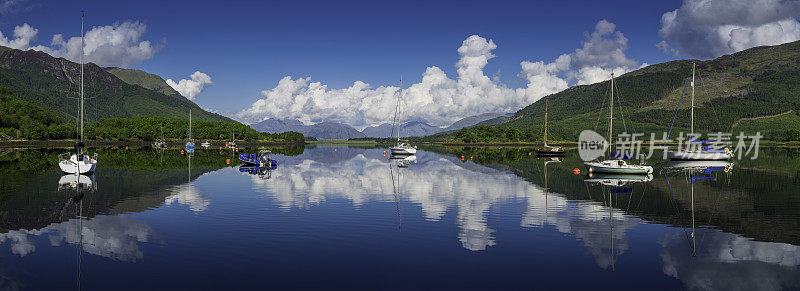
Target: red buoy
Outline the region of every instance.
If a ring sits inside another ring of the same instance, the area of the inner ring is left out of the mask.
[[[573,172],[575,175],[579,175],[581,172],[582,171],[578,168],[574,168]]]

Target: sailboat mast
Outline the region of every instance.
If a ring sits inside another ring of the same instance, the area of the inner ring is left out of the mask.
[[[691,85],[692,89],[691,108],[691,134],[693,140],[694,138],[694,105],[695,85],[695,70],[696,64],[693,63],[692,76],[692,80]]]
[[[547,140],[547,131],[548,125],[547,127],[548,113],[548,101],[549,100],[545,99],[546,103],[545,112],[544,133],[543,141],[546,148],[547,146],[546,142]]]
[[[402,95],[402,77],[400,80],[400,87],[398,91],[397,110],[396,114],[397,116],[397,122],[398,122],[397,127],[397,131],[398,137],[397,135],[397,140],[400,141],[401,137],[401,135],[400,130],[402,125],[399,114],[400,106],[400,99]]]
[[[390,137],[394,137],[395,129],[397,125],[398,113],[399,110],[400,96],[402,89],[402,77],[400,80],[400,86],[398,92],[398,96],[396,104],[396,109],[395,114],[392,125],[392,132],[390,133]],[[398,141],[399,139],[399,127],[397,127],[398,131]]]
[[[84,39],[84,13],[82,10],[81,34],[81,77],[80,94],[81,99],[80,106],[81,106],[80,111],[80,115],[81,121],[80,121],[81,143],[84,139],[84,131],[83,127],[84,111],[84,44],[85,46]]]
[[[613,119],[613,103],[614,83],[614,75],[612,72],[611,77],[611,82],[610,107],[609,131],[609,154],[610,156],[611,149],[611,145],[613,141],[612,137]]]

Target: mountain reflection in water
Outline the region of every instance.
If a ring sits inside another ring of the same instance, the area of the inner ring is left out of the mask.
[[[662,287],[698,289],[795,289],[800,287],[800,238],[795,227],[800,216],[800,199],[790,194],[800,188],[797,181],[798,169],[781,165],[744,163],[723,171],[707,172],[702,179],[682,173],[662,172],[647,180],[607,183],[572,172],[582,163],[573,152],[563,159],[536,159],[525,149],[435,148],[420,150],[414,160],[389,160],[381,148],[318,146],[276,154],[278,168],[270,171],[269,179],[238,170],[227,162],[235,152],[198,150],[190,157],[173,152],[103,150],[99,153],[124,158],[117,164],[112,160],[91,177],[92,190],[82,195],[80,212],[64,188],[67,180],[45,165],[30,168],[28,173],[3,171],[0,177],[8,186],[0,189],[0,213],[4,217],[0,242],[15,259],[0,265],[0,286],[52,287],[51,283],[35,283],[37,265],[23,263],[69,251],[61,246],[79,245],[85,260],[81,266],[135,263],[137,275],[172,266],[183,266],[196,274],[220,261],[242,273],[226,278],[207,274],[207,280],[230,280],[256,270],[232,266],[242,262],[290,277],[297,273],[279,266],[298,263],[311,273],[322,271],[312,267],[327,256],[347,256],[360,263],[352,266],[365,274],[357,279],[344,276],[333,280],[342,286],[382,285],[384,269],[364,267],[381,263],[391,247],[404,256],[393,257],[396,263],[413,265],[432,259],[462,273],[478,286],[490,286],[501,278],[509,288],[530,286],[509,278],[514,272],[479,278],[467,274],[489,268],[500,271],[504,265],[538,269],[545,286],[577,287],[589,285],[558,285],[556,280],[547,281],[547,272],[573,268],[596,280],[612,280],[600,274],[612,271],[648,278],[629,288],[657,283]],[[47,157],[51,152],[28,150],[2,163],[20,168],[25,155]],[[416,270],[439,287],[437,268]],[[84,271],[81,281],[101,283],[103,278]],[[512,256],[532,252],[537,255],[521,262]],[[537,261],[559,262],[550,268],[538,267]],[[781,186],[761,192],[769,183],[766,179]],[[193,283],[180,280],[180,287],[191,288]],[[767,162],[775,156],[781,153],[768,152]],[[395,282],[394,288],[414,286]],[[139,160],[138,164],[125,164],[125,160]],[[280,285],[291,283],[272,277]],[[470,261],[482,262],[476,265],[463,264]],[[179,262],[190,259],[192,266]],[[26,272],[6,271],[28,268]]]

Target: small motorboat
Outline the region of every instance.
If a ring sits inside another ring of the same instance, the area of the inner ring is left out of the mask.
[[[207,141],[204,142],[200,145],[204,148],[209,148],[211,145],[211,143]]]
[[[277,168],[277,162],[271,158],[271,151],[267,150],[263,150],[258,153],[254,154],[244,153],[239,155],[239,159],[244,163],[249,166],[258,166],[263,168],[265,167],[271,169]]]

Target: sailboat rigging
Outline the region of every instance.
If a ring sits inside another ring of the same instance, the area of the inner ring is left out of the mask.
[[[560,156],[564,154],[564,151],[559,147],[554,147],[547,145],[548,115],[548,100],[549,99],[545,98],[545,106],[544,133],[543,140],[544,148],[536,150],[537,155],[546,156]]]
[[[610,84],[611,88],[610,92],[609,115],[609,136],[608,140],[609,144],[608,148],[609,152],[609,159],[597,162],[586,162],[584,163],[587,168],[590,175],[594,173],[599,173],[635,175],[651,175],[653,171],[652,166],[640,165],[633,165],[620,158],[615,157],[611,152],[611,147],[613,140],[613,118],[614,96],[614,75],[612,72]]]
[[[80,118],[80,139],[76,144],[76,151],[74,154],[66,153],[59,154],[59,166],[62,171],[66,173],[77,174],[93,173],[96,168],[98,162],[96,152],[92,157],[84,153],[84,127],[83,129],[84,119],[84,48],[85,44],[84,37],[84,14],[82,11],[81,22],[81,52],[80,81],[80,108],[79,112]]]
[[[185,146],[186,151],[194,151],[195,145],[192,139],[192,119],[191,110],[190,108],[189,115],[189,127],[188,140]]]
[[[398,91],[398,96],[396,106],[395,118],[393,119],[392,134],[394,133],[394,128],[397,127],[397,141],[396,145],[390,148],[391,154],[394,155],[414,155],[417,150],[415,146],[412,146],[406,142],[408,141],[401,140],[399,118],[400,103],[400,99],[402,94],[402,79],[400,82],[400,87]]]
[[[701,141],[696,140],[694,129],[694,120],[695,72],[696,64],[693,64],[692,71],[691,91],[690,122],[690,137],[689,146],[685,149],[667,153],[668,158],[672,160],[730,160],[733,156],[733,152],[727,147],[720,149],[706,145],[706,143],[711,142],[711,140]]]

